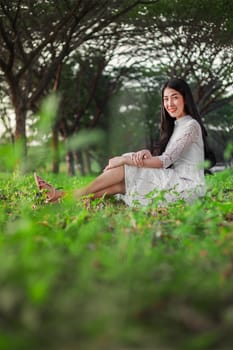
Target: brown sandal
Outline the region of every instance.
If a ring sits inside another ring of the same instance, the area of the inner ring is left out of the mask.
[[[35,173],[34,172],[34,177],[37,187],[39,191],[46,190],[46,199],[45,203],[52,203],[59,202],[61,198],[64,194],[64,192],[56,189],[50,184],[48,183],[40,177]]]

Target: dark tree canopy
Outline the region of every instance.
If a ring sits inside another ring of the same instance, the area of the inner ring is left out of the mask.
[[[231,87],[233,82],[232,56],[233,3],[226,0],[178,0],[174,1],[164,0],[150,0],[146,1],[132,0],[119,1],[115,0],[72,0],[27,1],[23,0],[0,0],[0,43],[1,47],[0,68],[0,83],[2,93],[9,98],[15,113],[16,130],[12,138],[23,140],[26,149],[26,124],[29,114],[37,111],[42,98],[52,91],[62,92],[61,106],[54,132],[59,130],[63,135],[71,135],[83,126],[91,127],[104,122],[107,100],[122,82],[129,84],[137,82],[149,106],[143,109],[148,131],[148,143],[153,144],[153,100],[158,102],[158,93],[154,91],[160,89],[161,82],[172,76],[182,76],[192,85],[200,111],[205,116],[228,104],[232,99]],[[123,64],[110,71],[108,65],[112,58],[118,56]],[[79,68],[71,73],[76,63],[79,64]],[[7,118],[4,123],[7,127]]]
[[[26,142],[26,113],[31,110],[36,110],[38,102],[45,93],[50,89],[59,66],[69,55],[73,51],[83,43],[91,39],[105,28],[109,27],[109,34],[111,31],[110,23],[115,23],[123,16],[135,7],[140,5],[141,1],[137,0],[130,0],[120,3],[115,0],[105,0],[99,1],[95,0],[85,1],[80,0],[74,1],[63,0],[55,1],[56,0],[45,1],[37,0],[33,1],[19,0],[8,1],[0,0],[0,43],[1,47],[0,68],[8,87],[16,117],[16,126],[15,139],[22,138]],[[155,4],[158,1],[143,1],[143,3]]]

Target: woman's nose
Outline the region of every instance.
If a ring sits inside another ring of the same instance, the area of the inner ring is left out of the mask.
[[[172,106],[173,104],[173,99],[168,99],[168,106]]]

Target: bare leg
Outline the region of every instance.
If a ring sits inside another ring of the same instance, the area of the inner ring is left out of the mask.
[[[124,168],[125,167],[121,166],[108,170],[100,175],[87,186],[84,188],[74,191],[75,197],[80,197],[86,195],[93,194],[95,198],[99,197],[105,194],[110,195],[112,195],[118,193],[125,193],[124,170]]]
[[[87,186],[83,188],[76,190],[72,191],[72,196],[78,198],[86,195],[93,194],[94,198],[100,197],[104,195],[113,195],[119,193],[125,194],[125,181],[124,166],[120,166],[106,171],[100,175]],[[59,201],[61,197],[69,194],[63,191],[57,190],[51,185],[42,179],[35,173],[34,175],[37,186],[39,190],[47,190],[47,198],[46,203]]]
[[[99,198],[105,195],[108,196],[110,196],[116,194],[125,194],[125,183],[123,182],[115,185],[113,185],[102,190],[94,193],[93,196],[93,198]]]

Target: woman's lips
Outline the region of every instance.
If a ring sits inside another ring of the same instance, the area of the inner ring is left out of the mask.
[[[176,109],[168,109],[169,112],[172,113],[176,112]]]

